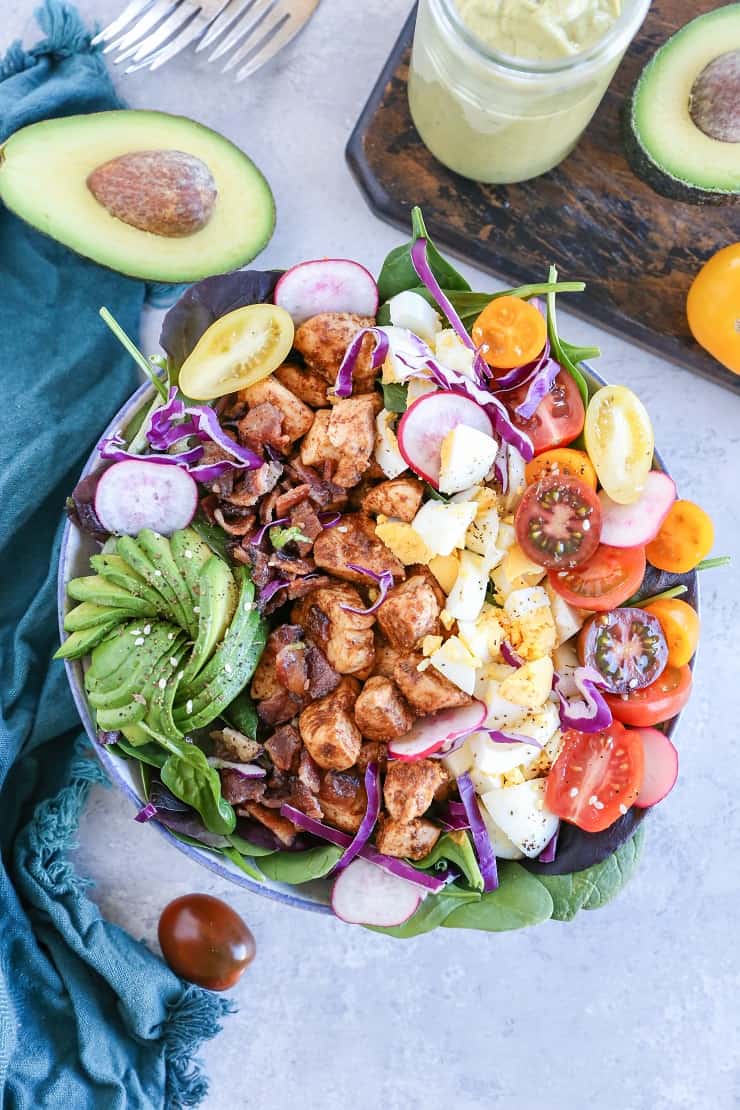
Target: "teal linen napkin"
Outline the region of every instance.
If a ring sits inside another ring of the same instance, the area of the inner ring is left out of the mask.
[[[89,786],[104,779],[84,740],[61,663],[49,662],[57,643],[55,601],[58,552],[64,503],[98,434],[136,386],[134,368],[96,316],[99,305],[106,304],[129,334],[136,334],[145,290],[142,284],[99,268],[31,230],[0,206],[0,847],[0,1104],[7,1110],[139,1110],[198,1105],[206,1092],[206,1082],[192,1058],[200,1042],[219,1031],[218,1019],[229,1008],[222,998],[181,982],[158,958],[119,928],[103,920],[66,858]],[[49,0],[38,15],[47,38],[27,53],[16,43],[0,63],[0,141],[19,127],[41,118],[120,107],[101,59],[73,8]]]

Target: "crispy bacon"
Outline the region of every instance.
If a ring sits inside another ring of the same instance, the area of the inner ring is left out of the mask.
[[[281,453],[286,453],[290,447],[290,439],[283,431],[283,418],[279,409],[267,400],[252,407],[238,423],[239,440],[253,450],[258,452],[267,445],[271,446]]]
[[[232,769],[223,769],[220,773],[222,794],[227,801],[234,805],[249,801],[260,801],[265,793],[266,786],[264,781],[260,779],[250,779]]]
[[[308,670],[305,645],[301,643],[287,645],[279,651],[276,658],[276,674],[281,685],[292,693],[300,696],[304,694],[308,688],[309,684]]]
[[[295,487],[291,488],[280,494],[276,501],[275,505],[276,515],[282,517],[290,513],[293,508],[306,500],[310,491],[310,487],[305,482]]]
[[[300,735],[297,729],[293,726],[288,724],[277,729],[265,743],[265,749],[270,756],[274,766],[283,771],[290,771],[302,746]]]

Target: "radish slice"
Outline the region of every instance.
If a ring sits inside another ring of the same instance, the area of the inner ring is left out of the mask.
[[[668,795],[677,781],[679,764],[678,752],[668,737],[657,729],[645,727],[637,730],[643,742],[644,756],[644,774],[642,787],[634,804],[640,808],[646,808],[655,805]]]
[[[473,400],[461,394],[442,390],[419,397],[407,410],[399,423],[397,433],[399,449],[408,466],[437,489],[440,475],[442,442],[449,431],[461,424],[471,427],[493,438],[494,430],[492,422],[484,409]]]
[[[286,271],[279,280],[275,288],[274,303],[288,311],[296,327],[313,316],[328,312],[346,312],[374,318],[378,308],[378,290],[374,279],[367,269],[354,261],[343,259],[321,259],[301,263]]]
[[[418,908],[422,899],[421,891],[408,881],[386,872],[361,858],[356,858],[337,876],[332,889],[331,900],[332,908],[337,917],[347,923],[380,926],[397,926],[408,920]]]
[[[167,535],[186,527],[194,516],[198,502],[198,486],[188,472],[179,466],[159,464],[142,459],[115,463],[100,477],[95,496],[95,512],[106,530],[118,535],[135,535],[145,528]]]
[[[418,760],[443,749],[447,751],[459,740],[478,730],[485,720],[487,712],[486,705],[478,700],[464,706],[446,709],[418,720],[409,732],[389,743],[388,752],[392,758],[409,762]]]
[[[668,475],[660,471],[651,471],[647,476],[643,491],[638,500],[630,504],[618,504],[603,491],[599,493],[602,511],[601,543],[614,547],[627,548],[643,546],[653,540],[676,497],[675,483]]]

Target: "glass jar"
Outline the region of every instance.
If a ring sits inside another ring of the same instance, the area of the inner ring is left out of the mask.
[[[584,51],[551,61],[533,61],[496,53],[475,36],[462,21],[455,0],[420,0],[407,90],[412,118],[425,145],[447,167],[479,182],[504,184],[524,181],[551,170],[571,152],[599,104],[624,53],[646,15],[651,0],[624,0],[621,13],[602,38]]]

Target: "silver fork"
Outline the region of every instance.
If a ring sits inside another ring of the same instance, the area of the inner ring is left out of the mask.
[[[236,73],[236,81],[242,81],[264,65],[295,37],[308,21],[318,5],[319,0],[130,0],[127,6],[111,24],[94,37],[93,43],[105,43],[104,52],[119,51],[114,64],[130,60],[125,72],[130,73],[145,68],[156,70],[191,44],[196,43],[196,53],[216,44],[207,61],[212,62],[227,56],[222,72],[230,71],[243,62]]]

